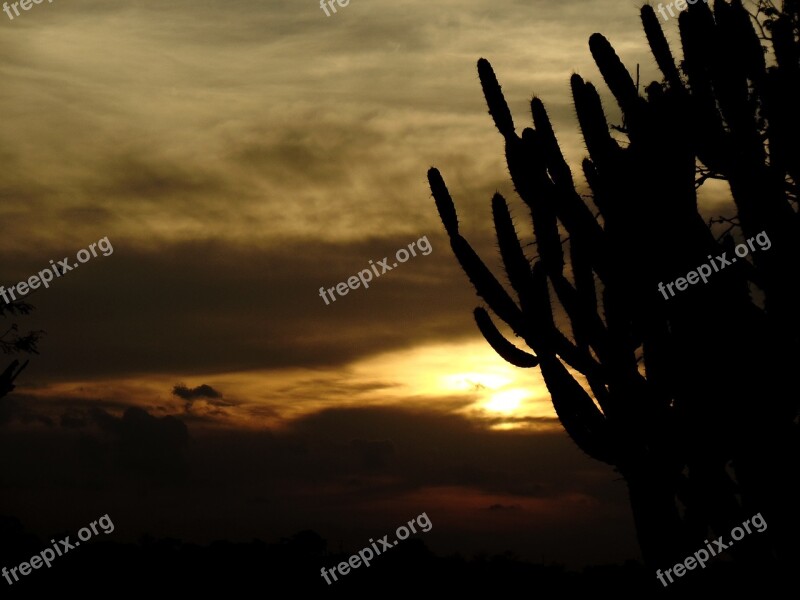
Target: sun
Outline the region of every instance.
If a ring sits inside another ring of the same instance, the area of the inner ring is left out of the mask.
[[[483,404],[483,408],[488,411],[499,413],[506,415],[510,415],[514,413],[519,409],[522,402],[525,398],[529,396],[529,392],[523,389],[510,389],[492,394],[490,399]]]

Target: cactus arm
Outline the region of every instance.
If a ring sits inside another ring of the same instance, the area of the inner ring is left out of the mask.
[[[527,330],[522,312],[470,245],[458,232],[457,214],[450,194],[438,170],[431,168],[428,173],[429,182],[436,205],[449,237],[452,250],[477,292],[492,308],[497,315],[511,327],[517,335],[526,338]]]
[[[635,117],[638,109],[642,103],[630,74],[606,38],[598,33],[590,35],[589,44],[591,53],[606,83],[616,99],[623,113],[629,118]]]
[[[501,134],[506,138],[515,137],[514,125],[510,110],[503,96],[501,87],[498,82],[490,63],[487,59],[483,58],[478,60],[478,69],[479,77],[486,100],[489,108],[489,112]]]
[[[607,121],[605,117],[599,97],[594,87],[589,83],[585,83],[579,75],[575,74],[571,77],[571,86],[579,123],[589,153],[598,170],[602,171],[604,167],[620,155],[621,150],[615,140],[610,135]]]
[[[683,83],[668,44],[659,20],[655,13],[654,8],[650,5],[644,5],[641,9],[640,14],[645,34],[654,57],[659,68],[663,74],[670,88],[677,90],[684,90]]]
[[[531,283],[531,269],[530,264],[522,249],[506,202],[502,195],[496,193],[492,199],[492,210],[500,252],[510,283],[520,299],[522,310],[526,311],[532,307],[529,291]]]
[[[435,202],[437,210],[444,225],[445,229],[449,236],[454,235],[458,233],[458,218],[454,203],[439,170],[435,168],[430,168],[428,172],[428,180]]]
[[[505,360],[511,364],[520,368],[531,368],[535,367],[540,363],[536,356],[519,349],[515,345],[508,341],[496,327],[485,309],[479,307],[474,310],[474,317],[479,330],[495,352]]]
[[[617,461],[612,448],[608,422],[589,396],[556,357],[548,356],[540,356],[540,366],[545,383],[550,393],[555,411],[568,434],[583,452],[598,460],[611,464]]]

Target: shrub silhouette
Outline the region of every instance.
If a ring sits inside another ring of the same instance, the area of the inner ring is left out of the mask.
[[[16,323],[12,323],[8,329],[0,336],[0,350],[4,354],[17,354],[21,353],[38,354],[37,344],[45,331],[30,331],[22,335],[18,334],[18,327]],[[0,375],[0,400],[15,389],[14,381],[28,364],[28,359],[20,366],[19,359],[14,359]],[[21,301],[6,303],[0,303],[0,316],[28,315],[34,308],[31,304]]]

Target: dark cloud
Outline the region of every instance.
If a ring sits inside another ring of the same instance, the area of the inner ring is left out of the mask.
[[[156,417],[141,408],[127,408],[119,417],[103,409],[88,412],[89,428],[18,431],[10,430],[0,438],[0,480],[6,500],[26,522],[38,522],[53,502],[58,503],[63,521],[80,521],[74,511],[94,509],[111,514],[133,537],[163,522],[170,534],[188,539],[272,537],[310,527],[331,539],[345,539],[358,543],[425,510],[440,531],[460,531],[466,519],[474,530],[476,543],[500,550],[511,549],[535,556],[543,547],[553,556],[606,557],[609,551],[599,535],[596,543],[581,543],[587,532],[602,531],[616,537],[615,556],[629,556],[636,551],[624,486],[610,468],[590,460],[577,450],[565,434],[539,434],[486,431],[461,418],[385,406],[373,409],[328,410],[304,417],[281,429],[257,431],[211,429],[191,431],[176,416]],[[506,512],[519,520],[502,520]],[[502,543],[494,539],[502,529]]]
[[[395,453],[395,448],[393,443],[389,440],[365,440],[357,439],[350,442],[351,449],[361,462],[362,465],[369,468],[385,467],[387,462]]]
[[[491,425],[495,425],[509,423],[524,423],[541,425],[560,426],[560,420],[556,417],[529,416],[519,417],[511,415],[507,415],[500,417],[487,417],[483,415],[478,417],[484,424]]]
[[[183,384],[173,386],[172,395],[185,400],[184,408],[185,414],[192,422],[212,424],[219,419],[224,419],[230,415],[226,408],[235,407],[237,402],[222,399],[222,394],[207,384],[203,384],[191,389]]]
[[[54,426],[54,422],[50,417],[38,410],[29,406],[25,403],[13,398],[5,397],[0,399],[0,426],[6,426],[15,422],[26,425],[35,424],[40,424],[49,427]]]
[[[190,389],[183,384],[178,384],[173,387],[172,394],[186,400],[192,400],[200,398],[211,399],[218,399],[222,398],[222,394],[210,386],[205,384]]]
[[[391,475],[386,485],[396,493],[406,492],[428,486],[463,485],[482,489],[488,493],[511,494],[533,497],[552,497],[564,493],[566,489],[576,490],[583,484],[563,478],[557,465],[562,459],[550,445],[567,446],[572,442],[564,435],[516,435],[484,430],[463,417],[385,407],[357,409],[330,409],[307,416],[290,424],[287,431],[291,434],[280,439],[294,439],[304,446],[308,463],[337,478],[360,477],[367,481],[374,474],[370,469],[378,464],[383,467],[382,475]],[[535,460],[543,455],[550,457],[550,464]],[[568,453],[573,454],[578,451],[571,448]]]
[[[85,428],[89,423],[86,412],[80,409],[70,408],[61,415],[59,421],[61,426],[70,429],[78,429]]]
[[[106,435],[96,440],[96,445],[106,450],[114,466],[123,473],[161,484],[174,484],[186,475],[188,466],[186,462],[185,452],[189,439],[188,429],[184,423],[174,416],[154,417],[145,410],[137,407],[128,407],[121,417],[116,417],[101,409],[92,409],[89,414],[101,431]]]
[[[65,377],[132,376],[142,373],[206,373],[214,371],[343,365],[356,359],[419,343],[475,337],[471,310],[478,300],[450,253],[448,244],[438,233],[426,232],[434,250],[427,256],[418,256],[374,281],[368,289],[357,289],[327,306],[319,296],[319,287],[332,287],[360,270],[420,237],[407,235],[390,241],[377,239],[355,243],[289,243],[273,248],[235,246],[219,241],[200,241],[171,244],[154,251],[130,245],[128,240],[109,236],[115,250],[111,256],[98,257],[55,281],[48,289],[38,289],[29,297],[38,309],[28,318],[31,327],[49,332],[40,345],[41,355],[28,370],[44,381]],[[21,273],[37,272],[41,261],[31,261],[20,268]],[[76,352],[75,339],[83,340]]]
[[[511,505],[493,504],[487,508],[487,510],[494,511],[511,511],[522,510],[522,507],[518,505]]]

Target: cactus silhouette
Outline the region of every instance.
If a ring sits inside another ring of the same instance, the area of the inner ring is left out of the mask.
[[[531,260],[525,253],[505,199],[497,192],[490,202],[499,249],[513,298],[461,235],[455,206],[439,170],[428,170],[430,188],[456,258],[487,307],[529,348],[524,350],[504,337],[487,309],[478,306],[473,313],[480,332],[499,355],[519,368],[539,368],[563,428],[585,454],[614,466],[627,482],[637,535],[645,562],[654,567],[669,567],[702,546],[710,536],[728,537],[731,529],[759,511],[770,525],[769,532],[731,549],[731,555],[747,564],[788,564],[797,559],[798,402],[791,375],[798,358],[798,209],[800,55],[798,3],[787,2],[781,11],[768,12],[766,45],[775,55],[768,63],[753,20],[740,1],[692,4],[679,17],[683,62],[677,66],[652,6],[643,6],[641,17],[648,43],[664,78],[647,86],[643,97],[609,42],[600,33],[590,36],[589,50],[624,117],[624,143],[612,137],[596,87],[575,74],[570,82],[579,124],[588,152],[581,169],[592,193],[590,202],[580,195],[543,104],[536,96],[531,101],[533,125],[518,133],[490,62],[479,59],[478,72],[491,117],[505,141],[506,160],[515,191],[530,211],[538,256]],[[731,199],[731,228],[719,236],[698,210],[697,189],[710,178],[728,181]],[[674,281],[704,263],[715,265],[712,277],[672,296],[658,290],[659,283]],[[740,256],[736,241],[752,240],[763,231],[766,241]],[[731,262],[718,270],[717,255]],[[556,325],[563,313],[570,327]]]

